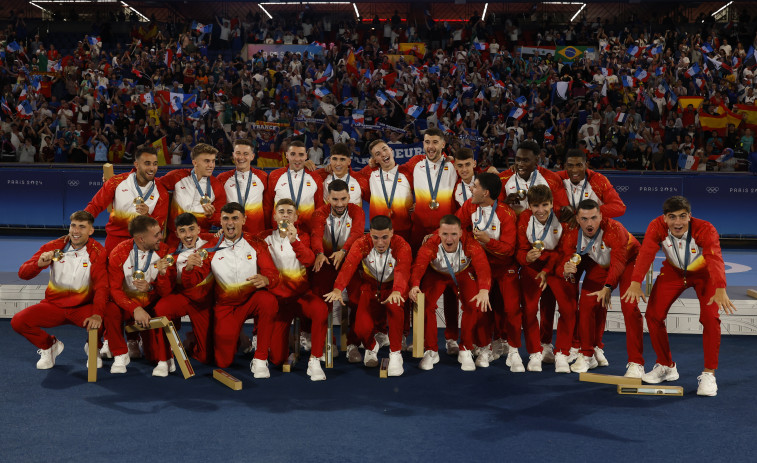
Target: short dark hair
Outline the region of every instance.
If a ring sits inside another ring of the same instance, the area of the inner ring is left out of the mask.
[[[351,157],[351,151],[348,145],[344,143],[336,143],[331,147],[330,154],[333,155],[339,155],[347,157]]]
[[[599,209],[599,205],[595,200],[591,199],[584,199],[578,203],[577,208],[579,210],[588,210]]]
[[[566,154],[566,159],[572,157],[577,157],[582,158],[585,162],[587,158],[585,151],[582,150],[577,148],[573,148],[573,149],[568,150]]]
[[[140,158],[140,157],[145,154],[156,155],[157,157],[157,150],[155,147],[148,145],[143,145],[139,147],[138,147],[135,158],[135,160]]]
[[[90,213],[84,210],[80,210],[75,212],[70,215],[70,221],[76,221],[87,222],[91,225],[93,225],[95,220],[94,216]]]
[[[329,184],[327,189],[329,193],[333,191],[347,191],[350,189],[349,188],[348,184],[344,181],[340,179],[335,179]]]
[[[460,219],[456,216],[452,214],[450,214],[443,216],[440,220],[440,226],[443,225],[456,225],[462,228],[462,224]]]
[[[236,202],[229,202],[222,207],[220,212],[223,213],[232,214],[236,211],[242,213],[240,214],[245,215],[245,210],[244,208],[240,203]]]
[[[253,143],[250,139],[244,138],[238,138],[240,139],[236,139],[233,143],[233,147],[235,148],[239,145],[248,146],[254,151],[254,148]]]
[[[370,229],[377,230],[392,230],[393,228],[391,219],[387,216],[383,215],[379,215],[372,218],[370,222]]]
[[[146,232],[150,228],[154,226],[158,226],[159,224],[156,219],[150,216],[146,215],[139,215],[133,218],[132,218],[128,225],[129,234],[133,237],[136,235]]]
[[[663,214],[667,214],[681,210],[686,210],[687,213],[691,213],[691,205],[689,201],[684,197],[679,195],[670,197],[663,202]]]
[[[183,226],[187,226],[195,224],[198,224],[197,218],[191,213],[186,212],[178,215],[175,219],[175,224],[177,228]]]
[[[534,205],[549,201],[549,202],[553,202],[553,195],[551,189],[546,185],[536,185],[528,189],[527,196],[529,206],[530,205]]]
[[[299,140],[294,140],[289,143],[287,150],[287,152],[291,150],[291,148],[306,148],[305,144],[303,141]]]
[[[499,197],[502,187],[502,182],[500,177],[496,174],[487,172],[476,174],[476,178],[479,182],[479,184],[483,189],[488,191],[491,199],[496,199]]]
[[[454,159],[457,160],[463,160],[474,159],[474,156],[473,151],[469,148],[461,148],[454,153]]]
[[[534,156],[538,156],[541,150],[540,146],[537,142],[530,140],[525,140],[518,145],[518,151],[523,150],[531,151]]]
[[[426,129],[423,133],[424,136],[428,135],[429,136],[436,136],[441,138],[446,141],[444,134],[444,132],[440,129],[436,127],[433,127]]]
[[[191,157],[194,161],[198,156],[205,154],[218,155],[218,150],[212,146],[208,144],[204,143],[200,143],[191,149]]]

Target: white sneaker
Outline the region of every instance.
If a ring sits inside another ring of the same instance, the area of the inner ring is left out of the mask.
[[[40,359],[38,361],[36,365],[37,369],[49,369],[54,366],[56,357],[63,351],[64,347],[63,343],[56,339],[50,348],[46,349],[38,349],[37,353],[40,355]]]
[[[122,373],[126,373],[127,370],[126,367],[130,362],[130,357],[128,353],[115,356],[113,363],[109,372],[113,374]]]
[[[579,349],[574,347],[570,347],[569,354],[567,358],[567,362],[570,363],[574,362],[579,356]]]
[[[697,378],[699,382],[697,391],[697,395],[704,396],[716,396],[718,391],[716,380],[714,373],[708,372],[702,372],[702,374]]]
[[[433,369],[435,364],[437,364],[440,360],[438,352],[431,350],[425,350],[423,357],[419,364],[420,369],[428,371]]]
[[[311,357],[308,362],[307,373],[311,380],[312,381],[321,381],[326,380],[326,376],[321,366],[320,359],[313,357]]]
[[[138,359],[142,358],[141,345],[141,341],[129,340],[127,344],[129,356],[132,359]]]
[[[609,362],[604,354],[604,350],[598,347],[594,347],[594,356],[598,365],[598,366],[603,367],[609,366]]]
[[[395,352],[390,352],[389,358],[389,362],[387,370],[387,375],[391,377],[400,376],[404,373],[403,362],[401,351],[397,351]]]
[[[623,377],[633,378],[637,378],[641,379],[644,374],[644,369],[643,365],[632,362],[627,363],[627,370]]]
[[[379,348],[389,346],[390,344],[389,338],[387,334],[382,332],[377,332],[374,337],[379,347]]]
[[[679,375],[675,364],[671,367],[667,367],[656,363],[652,370],[642,376],[642,381],[652,384],[657,384],[664,381],[674,381],[679,379]]]
[[[263,360],[252,358],[250,365],[250,369],[253,374],[253,378],[259,379],[270,378],[270,373],[267,360]]]
[[[103,363],[100,354],[99,350],[97,353],[97,360],[96,364],[98,369],[102,368]],[[87,355],[88,359],[86,365],[88,369],[89,367],[89,352],[88,341],[84,346],[85,354]]]
[[[527,371],[538,372],[542,372],[542,367],[543,355],[540,351],[529,355],[529,361],[527,367]]]
[[[507,352],[509,351],[509,347],[506,341],[502,339],[498,339],[491,342],[492,356],[492,360],[497,360]]]
[[[109,344],[108,340],[104,340],[103,345],[100,349],[100,354],[101,358],[107,358],[109,359],[113,357],[112,353],[109,348]]]
[[[570,373],[571,371],[570,366],[568,362],[568,357],[563,354],[558,352],[555,356],[555,373]]]
[[[447,354],[452,356],[454,355],[458,355],[459,351],[460,351],[459,346],[456,340],[452,339],[447,339],[446,342],[446,350]]]
[[[526,372],[520,355],[517,348],[510,346],[506,361],[506,365],[510,367],[510,372]]]
[[[492,360],[493,355],[490,346],[485,347],[480,349],[480,351],[476,358],[475,363],[475,367],[485,368],[489,367]]]
[[[300,332],[300,338],[299,336],[300,346],[306,351],[311,351],[312,348],[311,333]]]
[[[596,359],[592,356],[579,355],[574,363],[570,367],[571,371],[577,373],[581,373],[586,372],[590,369],[594,369],[598,366]]]
[[[374,367],[378,366],[378,360],[377,353],[380,346],[377,341],[373,350],[365,349],[365,352],[363,362],[366,367]]]
[[[461,371],[476,371],[476,363],[474,363],[472,354],[473,353],[469,350],[464,349],[459,351],[458,360],[461,364]],[[481,355],[479,353],[479,358]]]
[[[169,373],[169,362],[167,361],[159,361],[157,365],[154,368],[152,372],[152,376],[163,377],[167,377]]]
[[[347,346],[346,356],[349,363],[360,363],[363,359],[357,346],[351,344]]]
[[[542,344],[542,363],[554,363],[555,359],[554,348],[552,344]]]

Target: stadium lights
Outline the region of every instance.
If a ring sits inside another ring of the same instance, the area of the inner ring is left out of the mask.
[[[352,5],[355,11],[356,17],[358,20],[360,17],[360,16],[357,5],[353,1]]]
[[[570,22],[573,22],[575,19],[581,12],[586,6],[586,3],[583,3],[581,7],[571,19]]]
[[[484,20],[485,20],[486,13],[488,8],[488,3],[485,4],[485,5],[481,19]]]
[[[36,3],[55,3],[59,4],[76,3],[117,3],[119,0],[35,0]],[[34,2],[29,2],[32,3]]]
[[[139,12],[135,9],[123,1],[121,1],[121,3],[123,6],[136,14],[144,20],[146,21],[150,21],[149,20],[146,16]]]
[[[543,4],[552,5],[586,5],[582,2],[542,2]]]
[[[36,7],[44,12],[48,14],[52,14],[52,12],[40,6],[35,3],[30,1],[29,4],[35,7]]]
[[[263,4],[258,4],[259,8],[270,18],[268,19],[272,19],[272,15],[263,7]]]
[[[309,2],[291,1],[286,2],[264,2],[258,5],[348,5],[353,2]]]
[[[710,15],[713,17],[715,16],[723,10],[729,7],[733,2],[734,1],[729,1],[729,2],[713,13]]]

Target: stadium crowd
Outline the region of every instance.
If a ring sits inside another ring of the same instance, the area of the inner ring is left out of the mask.
[[[746,169],[746,158],[753,148],[753,132],[757,119],[754,91],[755,43],[740,42],[734,24],[718,24],[708,15],[692,33],[676,27],[676,11],[663,18],[654,33],[631,19],[627,26],[583,17],[568,25],[548,25],[534,37],[525,34],[515,18],[499,18],[503,27],[495,26],[494,15],[456,23],[435,21],[427,13],[424,23],[402,20],[399,15],[361,25],[306,11],[295,17],[268,17],[250,13],[243,17],[216,18],[215,24],[135,23],[128,45],[96,28],[64,54],[38,35],[31,36],[22,16],[13,14],[2,36],[2,160],[24,162],[132,162],[136,146],[163,140],[166,163],[189,163],[191,148],[202,141],[217,147],[221,163],[231,163],[232,143],[239,138],[253,138],[256,150],[281,160],[289,142],[298,137],[305,141],[312,161],[323,165],[334,143],[347,142],[357,158],[368,159],[368,147],[375,138],[402,144],[419,143],[421,130],[437,125],[447,133],[451,152],[463,147],[472,148],[480,166],[509,167],[521,142],[532,139],[543,145],[539,166],[561,170],[566,151],[576,146],[587,153],[592,168],[664,170]],[[244,44],[312,44],[322,47],[322,53],[271,55],[250,48],[251,56],[242,55]],[[554,53],[556,47],[583,45],[574,60],[560,60]],[[748,12],[740,20],[749,23]]]

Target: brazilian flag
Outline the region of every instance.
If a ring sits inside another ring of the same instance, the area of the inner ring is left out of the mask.
[[[580,58],[585,52],[587,47],[583,46],[568,46],[564,47],[558,47],[556,50],[556,56],[559,61],[573,61]]]

